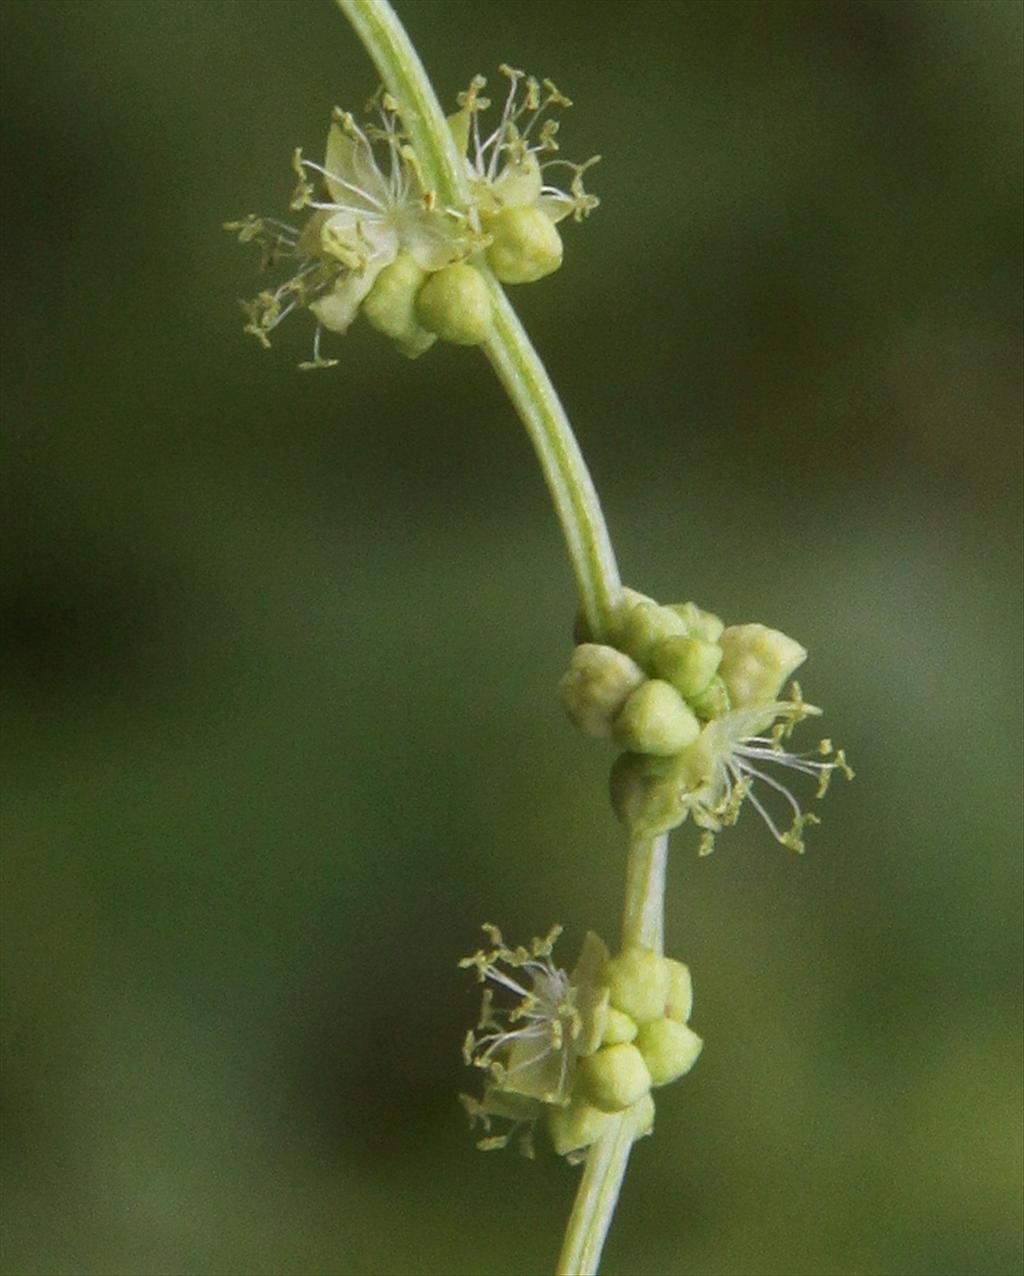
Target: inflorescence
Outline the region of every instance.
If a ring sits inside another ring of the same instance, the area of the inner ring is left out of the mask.
[[[470,199],[467,207],[443,207],[424,180],[419,161],[400,125],[395,100],[381,92],[367,107],[371,120],[361,125],[350,112],[334,109],[323,164],[293,154],[297,182],[290,209],[308,215],[302,225],[254,215],[225,224],[243,242],[254,242],[261,248],[261,269],[274,270],[286,264],[291,275],[243,304],[247,330],[266,348],[275,329],[292,312],[306,308],[316,320],[312,356],[300,368],[326,368],[338,362],[320,354],[323,330],[344,334],[360,312],[410,358],[423,353],[439,338],[468,346],[486,341],[491,325],[491,300],[482,270],[509,284],[535,282],[556,270],[562,262],[562,240],[556,225],[570,215],[581,221],[599,202],[584,189],[583,174],[598,158],[577,165],[558,156],[558,122],[553,113],[572,104],[554,85],[502,65],[509,87],[498,123],[488,132],[484,77],[475,76],[448,122],[464,160]],[[555,180],[560,170],[571,173],[568,189],[562,189]]]
[[[803,829],[819,821],[768,768],[779,765],[818,780],[817,797],[823,797],[834,772],[853,776],[842,749],[835,753],[829,740],[822,740],[815,754],[789,752],[784,746],[797,724],[821,710],[804,702],[798,684],[792,684],[788,700],[779,698],[782,687],[808,655],[804,648],[784,634],[759,624],[729,626],[691,603],[663,606],[633,590],[624,590],[608,642],[590,642],[582,631],[561,684],[562,701],[572,721],[587,734],[611,739],[625,750],[612,768],[611,794],[618,816],[634,833],[662,834],[691,818],[702,831],[700,854],[711,853],[717,832],[736,822],[747,800],[780,843],[798,852],[804,850]],[[785,823],[772,813],[771,797],[788,813]]]
[[[650,1089],[669,1084],[690,1070],[702,1049],[702,1041],[687,1025],[692,1007],[692,986],[687,966],[634,944],[612,958],[598,936],[589,932],[576,966],[570,974],[553,965],[552,952],[560,927],[527,947],[509,948],[496,927],[485,925],[489,946],[460,962],[461,967],[475,969],[484,990],[478,1027],[467,1034],[463,1052],[465,1062],[487,1073],[482,1099],[461,1096],[471,1121],[484,1129],[478,1146],[485,1150],[504,1147],[516,1134],[523,1154],[533,1156],[533,1130],[542,1119],[557,1153],[577,1162],[617,1115],[629,1119],[634,1139],[652,1131],[655,1109]]]

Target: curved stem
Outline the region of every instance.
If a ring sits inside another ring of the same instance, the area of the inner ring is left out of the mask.
[[[617,565],[596,491],[565,412],[544,367],[498,281],[481,261],[478,265],[491,293],[494,323],[484,351],[518,413],[534,447],[561,525],[579,590],[582,612],[593,639],[606,637],[621,588]],[[388,0],[335,0],[370,54],[388,92],[394,98],[425,180],[446,206],[466,211],[470,201],[465,168],[426,72]],[[558,1276],[591,1276],[596,1273],[636,1135],[634,1119],[622,1113],[589,1150],[557,1268]],[[638,943],[662,951],[666,836],[652,839],[633,839],[629,853],[622,943]]]
[[[429,78],[415,49],[388,0],[335,0],[355,31],[374,63],[386,89],[396,101],[410,143],[416,155],[425,183],[436,193],[443,205],[465,210],[470,198],[465,168]]]
[[[581,609],[593,639],[598,640],[607,634],[620,589],[619,573],[597,494],[564,409],[545,369],[499,283],[487,272],[493,307],[493,330],[483,349],[515,407],[532,442],[560,522],[580,594]]]
[[[491,292],[494,320],[492,333],[483,348],[529,434],[559,518],[580,595],[581,609],[593,638],[605,637],[620,588],[618,569],[598,497],[565,412],[544,367],[499,283],[481,260],[480,267]],[[470,199],[465,167],[423,65],[388,0],[336,0],[371,56],[388,92],[394,97],[426,183],[435,190],[443,205],[466,210]]]

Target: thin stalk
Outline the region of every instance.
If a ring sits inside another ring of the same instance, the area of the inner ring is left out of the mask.
[[[593,638],[606,637],[621,588],[616,561],[596,491],[561,402],[543,365],[498,281],[480,260],[479,266],[491,293],[494,322],[484,351],[512,402],[532,442],[560,522],[580,595],[581,609]],[[444,206],[466,212],[470,199],[465,168],[423,65],[388,0],[335,0],[359,36],[396,104],[424,178]],[[612,1121],[606,1134],[590,1147],[557,1267],[558,1276],[594,1276],[612,1219],[636,1132],[633,1120],[625,1114]],[[666,837],[633,840],[629,852],[623,934],[625,943],[640,943],[662,952]]]
[[[668,834],[654,836],[633,837],[629,848],[622,934],[623,947],[639,944],[662,954],[664,945],[664,900]]]
[[[596,492],[565,412],[544,367],[499,283],[480,259],[477,263],[491,290],[494,319],[492,334],[483,348],[530,436],[561,525],[580,596],[581,610],[594,639],[606,636],[620,589],[618,568]],[[466,169],[421,61],[388,0],[335,0],[367,49],[389,94],[394,98],[424,178],[444,206],[465,212],[470,200]]]
[[[614,1119],[610,1129],[589,1150],[556,1269],[556,1276],[593,1276],[597,1272],[605,1239],[613,1217],[635,1135],[632,1121],[626,1112]]]
[[[433,190],[443,206],[464,210],[470,199],[466,171],[427,73],[403,26],[387,0],[334,0],[355,31],[375,65],[385,87],[397,103],[403,123],[427,187]]]
[[[543,365],[500,284],[487,272],[493,307],[493,331],[483,349],[519,415],[533,445],[559,519],[579,590],[581,609],[594,640],[606,636],[620,590],[619,572],[596,490],[563,407]]]

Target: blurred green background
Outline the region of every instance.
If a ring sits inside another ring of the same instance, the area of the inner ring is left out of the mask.
[[[577,1175],[546,1150],[536,1164],[475,1152],[454,1096],[469,1084],[458,1053],[478,992],[454,965],[489,919],[519,940],[563,921],[567,961],[588,926],[615,940],[624,856],[603,788],[609,756],[565,724],[552,691],[568,656],[573,586],[529,446],[481,357],[449,347],[409,364],[362,324],[334,346],[335,371],[299,375],[310,327],[289,320],[270,355],[242,334],[236,300],[257,290],[253,258],[219,229],[227,217],[286,210],[293,145],[319,151],[332,104],[359,106],[376,85],[366,57],[328,1],[3,0],[4,342],[4,1269],[9,1273],[535,1274],[551,1269]],[[604,155],[591,183],[604,204],[568,241],[561,273],[514,296],[578,427],[631,585],[794,633],[812,652],[801,681],[859,770],[854,786],[837,785],[803,859],[776,846],[751,814],[701,862],[692,829],[675,835],[669,883],[668,947],[693,965],[705,1054],[693,1074],[659,1101],[657,1135],[638,1147],[606,1255],[606,1274],[1004,1274],[1020,1270],[1020,124],[1021,5],[1001,0],[628,0],[405,0],[401,12],[445,99],[503,59],[554,77],[579,103],[562,126],[565,155]]]

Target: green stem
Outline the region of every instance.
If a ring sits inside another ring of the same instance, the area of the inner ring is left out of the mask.
[[[628,1116],[624,1114],[589,1150],[583,1175],[567,1228],[556,1276],[593,1276],[597,1271],[605,1238],[611,1222],[625,1175],[635,1133],[630,1126]],[[655,837],[633,837],[629,849],[621,946],[643,945],[659,953],[663,951],[665,870],[669,836],[663,834]]]
[[[545,369],[500,284],[487,271],[493,306],[493,328],[484,350],[517,411],[533,445],[559,519],[578,586],[581,610],[595,641],[607,635],[620,590],[619,573],[601,507],[588,470],[564,410]]]
[[[479,265],[491,293],[494,323],[484,351],[520,417],[534,447],[561,525],[577,582],[583,615],[593,639],[606,638],[621,588],[617,565],[596,491],[565,412],[544,367],[498,281],[481,261]],[[423,65],[388,0],[335,0],[363,43],[397,106],[426,182],[445,207],[467,211],[470,200],[465,168]],[[624,1114],[611,1123],[608,1131],[590,1148],[557,1267],[558,1276],[591,1276],[596,1273],[604,1241],[614,1213],[635,1134],[632,1120]],[[643,944],[660,952],[662,945],[666,838],[633,840],[629,852],[622,942]]]
[[[597,1272],[605,1239],[613,1217],[635,1135],[629,1113],[623,1113],[611,1123],[612,1128],[592,1145],[588,1153],[581,1181],[570,1217],[556,1270],[556,1276],[593,1276]]]
[[[620,589],[618,569],[596,492],[565,412],[544,367],[499,283],[482,262],[478,263],[491,291],[494,319],[493,332],[483,348],[530,436],[561,525],[578,586],[581,610],[594,639],[606,636]],[[395,100],[424,178],[445,206],[466,211],[470,201],[466,170],[419,56],[387,0],[336,0],[368,51],[388,92]]]
[[[622,946],[641,945],[662,954],[664,945],[664,900],[668,834],[654,836],[634,837],[630,844],[627,865],[627,878],[622,933]]]
[[[397,102],[404,126],[427,186],[435,192],[443,205],[465,210],[470,199],[466,170],[426,71],[413,45],[388,0],[334,0],[351,24],[374,63],[386,89]]]

